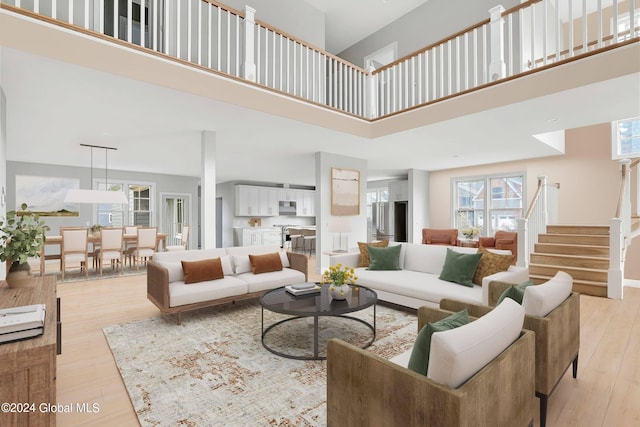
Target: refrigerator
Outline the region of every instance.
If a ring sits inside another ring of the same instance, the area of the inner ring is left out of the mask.
[[[392,240],[394,236],[390,226],[390,204],[387,202],[377,202],[372,204],[372,210],[370,219],[368,222],[368,240],[370,241],[387,239]]]

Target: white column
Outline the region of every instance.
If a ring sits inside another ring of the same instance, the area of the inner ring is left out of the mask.
[[[529,240],[528,219],[524,218],[517,218],[517,256],[516,265],[520,267],[528,267],[530,255]]]
[[[216,248],[216,164],[215,160],[216,148],[216,133],[211,131],[202,131],[201,134],[201,229],[201,244],[203,249]]]
[[[490,81],[495,81],[506,76],[506,64],[504,60],[504,20],[501,16],[505,9],[502,5],[498,5],[489,10],[490,16],[491,51],[491,62],[489,68]]]
[[[255,82],[256,80],[256,66],[254,60],[254,52],[255,48],[254,43],[255,19],[255,12],[257,11],[249,6],[245,6],[244,33],[244,46],[243,69],[243,77],[247,80]]]
[[[368,73],[366,77],[366,103],[367,107],[365,115],[367,118],[372,119],[378,117],[378,113],[377,109],[378,103],[378,75],[374,75],[372,74],[375,69],[371,64],[367,69]]]

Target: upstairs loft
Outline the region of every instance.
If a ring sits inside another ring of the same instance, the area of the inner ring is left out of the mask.
[[[71,60],[76,63],[271,113],[369,138],[373,138],[493,107],[519,101],[524,96],[540,96],[638,73],[640,29],[640,15],[634,1],[605,2],[590,0],[574,5],[573,1],[529,1],[508,10],[498,7],[491,10],[488,19],[383,67],[365,70],[303,42],[255,18],[254,10],[248,7],[242,12],[213,2],[197,0],[147,0],[142,14],[139,2],[132,0],[109,1],[73,0],[2,0],[2,45],[21,48],[39,54]],[[488,88],[506,87],[498,101]],[[126,70],[113,65],[123,63],[131,64]],[[47,39],[47,47],[37,41]]]

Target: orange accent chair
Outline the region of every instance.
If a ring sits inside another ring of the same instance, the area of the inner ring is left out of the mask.
[[[458,229],[436,229],[422,228],[422,243],[425,244],[443,245],[450,246],[458,246]]]
[[[492,248],[506,250],[510,250],[515,257],[514,264],[517,259],[517,232],[497,230],[494,237],[479,237],[479,246],[486,248]]]

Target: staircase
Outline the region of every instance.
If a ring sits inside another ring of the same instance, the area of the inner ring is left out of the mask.
[[[544,234],[539,234],[538,240],[530,257],[530,278],[536,283],[541,283],[548,280],[561,270],[573,276],[573,290],[583,294],[606,297],[609,263],[609,226],[548,225]]]

